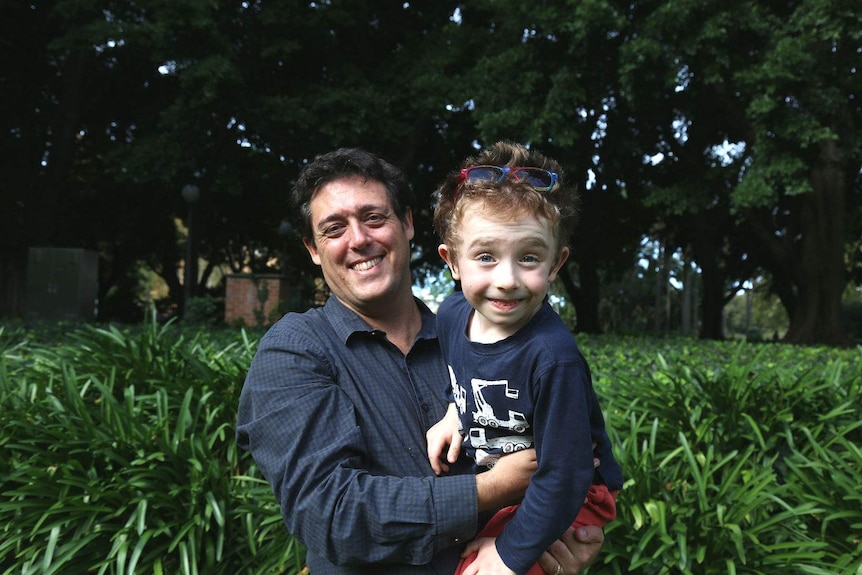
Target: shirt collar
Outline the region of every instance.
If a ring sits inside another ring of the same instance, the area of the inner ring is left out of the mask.
[[[351,335],[358,333],[372,333],[380,331],[372,329],[367,322],[347,307],[335,296],[331,296],[327,301],[323,311],[341,340],[346,344]],[[437,339],[436,316],[421,299],[413,297],[421,314],[422,325],[416,339]]]

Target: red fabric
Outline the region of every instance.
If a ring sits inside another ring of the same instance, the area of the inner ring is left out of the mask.
[[[616,518],[616,498],[617,492],[610,492],[605,485],[592,484],[588,492],[587,497],[572,525],[576,528],[587,525],[594,525],[602,527]],[[482,530],[477,534],[476,538],[485,537],[494,537],[500,534],[505,526],[509,522],[516,512],[518,505],[513,505],[500,510],[493,516]],[[461,575],[467,566],[475,560],[478,553],[474,553],[461,560],[454,575]],[[525,575],[546,575],[537,562]]]

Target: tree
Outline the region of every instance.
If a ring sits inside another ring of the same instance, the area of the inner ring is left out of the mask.
[[[100,251],[102,301],[130,290],[142,261],[162,275],[176,300],[181,288],[175,271],[183,256],[176,225],[188,212],[178,192],[187,183],[199,185],[201,250],[208,262],[235,270],[288,270],[296,275],[317,273],[299,244],[278,235],[291,179],[312,156],[342,145],[359,145],[380,154],[406,169],[417,193],[416,275],[435,275],[440,265],[430,221],[430,194],[445,174],[478,147],[504,138],[527,143],[562,161],[569,182],[579,184],[583,202],[571,260],[561,274],[581,331],[601,331],[602,286],[631,275],[642,239],[662,225],[660,238],[669,252],[690,254],[702,271],[702,337],[721,337],[721,309],[745,279],[763,276],[790,315],[789,341],[841,343],[840,296],[851,273],[859,276],[856,251],[862,215],[849,208],[860,205],[859,64],[861,15],[848,0],[765,4],[751,0],[729,6],[692,0],[670,3],[472,1],[391,3],[367,0],[297,3],[252,1],[235,4],[188,0],[91,3],[83,0],[61,0],[51,3],[13,3],[1,26],[8,49],[2,53],[0,109],[10,126],[3,134],[5,178],[0,183],[0,281],[2,313],[10,313],[21,293],[28,245],[82,246]]]
[[[608,2],[577,3],[574,7],[559,3],[532,4],[508,0],[504,2],[477,1],[461,7],[460,18],[452,33],[463,60],[455,72],[457,78],[455,100],[468,103],[470,115],[474,118],[479,145],[487,145],[502,139],[515,140],[533,146],[562,163],[568,184],[578,185],[582,198],[579,223],[572,239],[571,257],[559,276],[577,310],[577,331],[601,332],[599,305],[601,298],[599,277],[604,273],[622,275],[633,263],[642,228],[648,227],[649,214],[638,205],[636,178],[628,178],[640,168],[632,155],[613,150],[628,136],[627,110],[618,107],[616,75],[617,57],[627,16]]]
[[[659,141],[671,144],[669,165],[662,167],[677,184],[671,198],[651,197],[666,207],[683,205],[683,214],[692,219],[713,212],[707,231],[724,228],[723,237],[736,247],[734,259],[722,258],[731,274],[717,281],[729,286],[753,265],[768,275],[790,318],[787,342],[840,344],[845,340],[840,325],[840,297],[849,276],[844,263],[845,246],[860,230],[849,228],[847,204],[851,197],[859,198],[860,190],[856,179],[862,159],[859,143],[859,84],[860,14],[848,4],[812,0],[799,3],[740,2],[730,6],[685,2],[659,6],[636,19],[637,33],[629,45],[627,62],[631,92],[645,99],[658,95],[643,107],[665,109],[664,124],[688,127],[689,143],[666,137]],[[709,174],[728,171],[720,162],[707,165],[717,146],[735,142],[738,153],[732,162],[739,177],[716,177]],[[649,70],[664,78],[664,89],[650,92]],[[709,190],[706,202],[693,206],[682,197]],[[693,172],[685,167],[699,164],[687,160],[686,149],[702,166]],[[724,244],[714,237],[701,243],[706,247]],[[669,194],[670,185],[656,187],[653,194]],[[699,253],[705,272],[710,261],[719,262]],[[704,277],[705,298],[713,282]],[[704,310],[715,310],[715,305],[704,301]]]
[[[21,88],[23,97],[2,99],[12,126],[3,136],[11,161],[3,192],[3,242],[0,251],[5,287],[23,284],[27,245],[81,246],[100,251],[101,291],[104,303],[143,261],[163,276],[176,300],[180,292],[176,269],[183,252],[173,224],[188,212],[178,192],[189,182],[201,188],[198,220],[201,251],[211,264],[253,271],[268,270],[275,257],[302,273],[313,269],[299,242],[283,242],[276,233],[287,212],[286,199],[292,177],[306,159],[340,145],[361,145],[387,156],[424,182],[437,177],[433,168],[441,155],[423,150],[445,150],[443,130],[434,126],[440,114],[424,108],[432,104],[442,110],[440,93],[416,98],[418,88],[430,86],[429,73],[414,65],[421,53],[432,54],[435,29],[446,25],[452,8],[441,3],[419,2],[407,5],[367,2],[289,4],[256,2],[231,4],[184,0],[176,2],[107,2],[97,7],[81,0],[62,0],[47,6],[43,3],[15,4],[16,13],[4,19],[11,43],[3,83]]]

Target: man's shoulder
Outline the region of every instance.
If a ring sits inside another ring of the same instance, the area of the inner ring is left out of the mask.
[[[342,304],[336,298],[331,297],[324,306],[311,308],[303,312],[289,312],[271,327],[267,335],[271,335],[277,337],[290,334],[297,336],[308,336],[317,339],[327,333],[333,333],[342,341],[346,340],[353,331],[366,331],[370,329],[357,315]]]
[[[327,322],[325,307],[315,307],[302,312],[288,312],[272,325],[268,332],[279,332],[290,331],[298,329],[313,329]]]

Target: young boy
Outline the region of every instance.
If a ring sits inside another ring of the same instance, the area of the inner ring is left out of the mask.
[[[436,192],[434,225],[443,242],[437,249],[462,289],[445,300],[438,312],[438,336],[450,372],[452,399],[445,417],[428,431],[428,454],[435,473],[445,473],[463,448],[476,462],[479,472],[490,467],[501,455],[534,446],[539,464],[520,506],[502,509],[466,548],[458,572],[466,575],[544,573],[535,563],[544,550],[574,523],[603,525],[616,517],[615,495],[622,485],[622,472],[613,457],[602,413],[592,386],[589,368],[569,330],[548,303],[547,290],[569,255],[567,241],[575,215],[576,194],[562,185],[560,165],[539,153],[519,145],[501,142],[466,162],[463,169],[450,175]],[[602,461],[594,471],[594,456]]]

